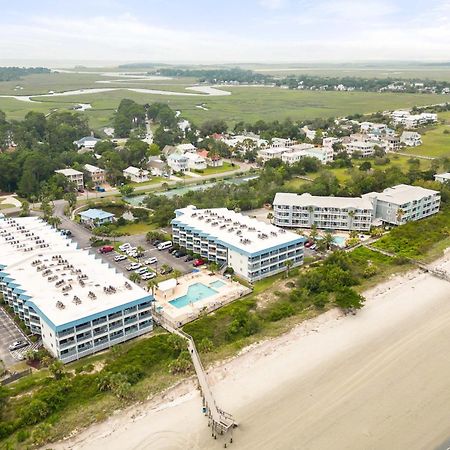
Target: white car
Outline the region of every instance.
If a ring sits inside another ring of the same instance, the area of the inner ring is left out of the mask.
[[[137,248],[138,247],[130,247],[126,249],[125,252],[126,253],[129,255],[132,253],[136,252]]]
[[[144,281],[152,279],[156,277],[156,274],[154,272],[150,272],[145,274],[141,277]]]
[[[118,262],[121,261],[125,260],[128,258],[124,255],[117,255],[114,257],[114,261]]]
[[[133,263],[126,267],[126,269],[127,271],[136,270],[142,267],[143,266],[139,263]]]
[[[141,268],[140,268],[136,270],[135,271],[136,274],[142,275],[148,272],[148,269],[145,267]]]
[[[149,265],[150,264],[154,264],[158,262],[156,261],[158,261],[156,257],[150,257],[152,258],[148,258],[145,262],[145,264]]]
[[[131,249],[131,244],[129,243],[125,243],[121,245],[120,244],[119,248],[121,251],[125,251],[129,249],[130,247]]]

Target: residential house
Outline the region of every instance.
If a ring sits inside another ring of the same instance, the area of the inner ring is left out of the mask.
[[[174,154],[170,154],[167,159],[167,163],[171,169],[175,172],[180,172],[184,173],[184,172],[188,171],[188,158],[184,155]]]
[[[177,151],[179,154],[194,153],[198,150],[197,149],[193,144],[189,143],[184,143],[186,144],[178,144],[176,147]]]
[[[114,222],[115,218],[114,214],[98,209],[89,209],[79,213],[80,219],[80,223],[81,223],[92,228]]]
[[[297,162],[301,159],[305,157],[310,157],[317,158],[322,164],[326,164],[333,161],[334,151],[332,147],[315,147],[311,144],[297,144],[290,147],[290,151],[283,154],[281,158],[284,163],[291,164]]]
[[[413,147],[418,146],[422,144],[421,136],[419,133],[415,132],[408,131],[404,131],[401,136],[399,141],[409,147]]]
[[[450,173],[443,173],[441,174],[437,174],[434,176],[435,180],[441,183],[449,183],[450,181]]]
[[[269,161],[269,160],[278,158],[281,159],[282,155],[287,152],[291,151],[290,149],[282,147],[268,147],[270,148],[265,148],[260,150],[257,152],[258,156],[263,162]]]
[[[359,154],[363,157],[369,157],[373,155],[375,150],[375,148],[374,150],[375,144],[372,142],[354,141],[344,145],[345,146],[346,152],[352,155],[356,154],[355,153]]]
[[[157,156],[153,156],[148,159],[147,167],[153,176],[163,177],[167,177],[171,175],[172,170],[168,164]]]
[[[211,167],[219,167],[223,166],[223,159],[219,156],[221,155],[214,155],[210,156],[210,152],[206,151],[208,150],[202,149],[204,150],[199,150],[198,149],[197,154],[205,159],[207,165]]]
[[[82,172],[69,168],[67,169],[54,170],[56,171],[54,172],[62,175],[69,179],[70,181],[76,185],[77,190],[81,190],[84,189],[84,176]]]
[[[186,157],[188,161],[187,165],[189,170],[203,170],[207,168],[207,164],[205,159],[201,156],[196,153],[193,153],[187,152],[183,155]]]
[[[106,181],[105,174],[105,170],[104,170],[100,168],[89,164],[85,164],[84,167],[85,170],[89,175],[91,179],[94,184],[99,185],[104,184]]]
[[[129,166],[127,169],[123,170],[123,176],[131,181],[131,182],[136,183],[141,183],[146,182],[150,180],[149,175],[149,171],[139,168],[133,166]]]
[[[73,142],[77,147],[79,149],[83,148],[92,150],[95,146],[101,139],[96,138],[93,136],[87,136]]]

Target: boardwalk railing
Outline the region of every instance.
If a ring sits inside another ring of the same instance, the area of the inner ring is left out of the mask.
[[[203,401],[204,412],[208,416],[209,420],[208,426],[211,426],[212,432],[212,436],[216,439],[218,434],[223,435],[237,426],[231,414],[227,413],[219,408],[216,403],[209,385],[205,371],[195,345],[194,339],[188,334],[174,326],[159,313],[153,311],[153,318],[164,328],[171,333],[179,336],[187,341],[189,351],[198,381]],[[232,436],[230,441],[232,443]]]

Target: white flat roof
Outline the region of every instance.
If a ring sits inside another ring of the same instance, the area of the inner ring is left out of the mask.
[[[83,175],[83,173],[79,171],[75,170],[71,168],[67,168],[69,169],[65,169],[55,170],[56,173],[59,173],[65,176]]]
[[[90,165],[91,164],[86,164],[85,163],[84,168],[91,173],[102,172],[104,172],[104,170],[96,166]]]
[[[436,173],[435,178],[443,178],[449,180],[450,178],[450,173],[446,172],[448,173],[437,174]]]
[[[147,292],[129,280],[92,254],[85,250],[77,249],[77,244],[64,236],[37,217],[12,219],[0,219],[0,264],[7,266],[2,270],[8,273],[7,277],[14,279],[13,283],[18,284],[34,305],[56,326],[62,325],[149,296]],[[103,289],[112,286],[116,293],[108,293]],[[63,288],[68,286],[73,287],[63,293]],[[61,302],[65,308],[58,307],[56,302]],[[89,296],[90,291],[95,295],[95,299]],[[24,228],[18,230],[17,225]],[[82,302],[74,301],[74,297]]]
[[[298,235],[275,226],[261,222],[248,216],[224,208],[206,209],[199,209],[191,205],[185,208],[176,210],[176,217],[172,223],[185,225],[202,233],[213,237],[217,240],[222,242],[226,246],[231,246],[242,250],[247,253],[256,253],[279,245],[286,244],[293,241],[299,241],[303,239]]]
[[[304,207],[310,206],[324,208],[338,208],[342,209],[349,208],[368,210],[373,209],[373,206],[369,199],[358,197],[343,197],[321,196],[314,196],[308,193],[305,193],[300,195],[293,193],[276,193],[273,203],[275,205],[290,205]]]
[[[393,203],[398,205],[410,202],[415,200],[419,200],[426,197],[435,195],[440,193],[434,190],[424,188],[419,186],[415,186],[400,184],[386,189],[381,193],[372,193],[362,195],[369,198],[375,196],[378,200]]]

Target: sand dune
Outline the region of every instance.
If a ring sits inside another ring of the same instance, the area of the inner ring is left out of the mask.
[[[416,271],[402,277],[398,277],[366,293],[368,305],[355,316],[344,316],[334,310],[299,326],[285,336],[253,346],[238,357],[211,371],[210,376],[218,404],[236,417],[240,424],[234,435],[233,449],[397,449],[432,449],[450,437],[449,409],[450,398],[450,284]],[[200,400],[192,382],[187,382],[150,403],[126,411],[81,433],[72,440],[53,445],[54,449],[96,449],[105,447],[109,450],[142,449],[222,449],[224,441],[212,441],[200,409]],[[448,260],[438,264],[450,271]]]

